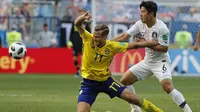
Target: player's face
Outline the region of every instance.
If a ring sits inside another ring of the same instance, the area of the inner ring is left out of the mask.
[[[104,43],[106,39],[107,38],[105,38],[102,36],[100,31],[94,31],[94,44],[97,46],[101,46],[103,43],[104,45]]]
[[[44,26],[44,31],[48,31],[48,26]]]
[[[151,16],[150,13],[149,14],[145,7],[141,7],[140,12],[141,21],[144,23],[147,23],[149,20]]]

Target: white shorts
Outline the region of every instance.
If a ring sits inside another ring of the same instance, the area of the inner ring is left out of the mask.
[[[158,80],[161,81],[164,79],[168,79],[167,78],[171,79],[171,73],[170,66],[170,62],[166,62],[154,63],[146,63],[144,60],[140,62],[128,69],[137,77],[138,80],[143,80],[149,77],[150,76],[155,75]]]

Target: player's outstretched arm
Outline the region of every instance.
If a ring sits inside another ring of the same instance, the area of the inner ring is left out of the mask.
[[[163,52],[164,53],[168,52],[168,46],[163,46],[159,44],[158,45],[151,47],[150,48],[158,52]]]
[[[86,12],[86,13],[76,18],[75,22],[74,23],[76,26],[80,34],[84,32],[85,28],[84,29],[83,22],[86,20],[90,20],[91,18],[91,14],[88,12]]]
[[[199,45],[198,44],[200,40],[200,29],[199,29],[196,39],[195,45],[193,46],[193,50],[196,51],[198,51],[198,47]]]
[[[113,38],[112,41],[121,42],[126,40],[132,36],[130,35],[126,32],[121,34],[120,34]]]
[[[158,42],[156,41],[149,40],[147,41],[136,42],[130,43],[128,45],[128,49],[127,47],[128,51],[130,49],[134,49],[148,47],[152,47],[158,45]]]

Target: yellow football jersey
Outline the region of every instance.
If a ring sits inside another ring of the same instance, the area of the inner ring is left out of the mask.
[[[89,32],[85,30],[81,35],[83,42],[83,54],[82,59],[81,76],[84,78],[97,81],[103,81],[107,80],[111,73],[109,69],[109,66],[115,54],[119,52],[124,52],[127,50],[128,44],[129,43],[121,42],[116,42],[108,40],[106,40],[106,44],[102,47],[101,48],[97,47],[96,46],[92,48],[93,35],[89,33]]]

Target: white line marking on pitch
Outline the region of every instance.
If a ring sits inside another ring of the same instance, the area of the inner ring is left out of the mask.
[[[16,97],[20,96],[21,97],[29,97],[34,95],[31,94],[19,94],[21,95],[17,94],[0,94],[0,96],[5,96]]]

